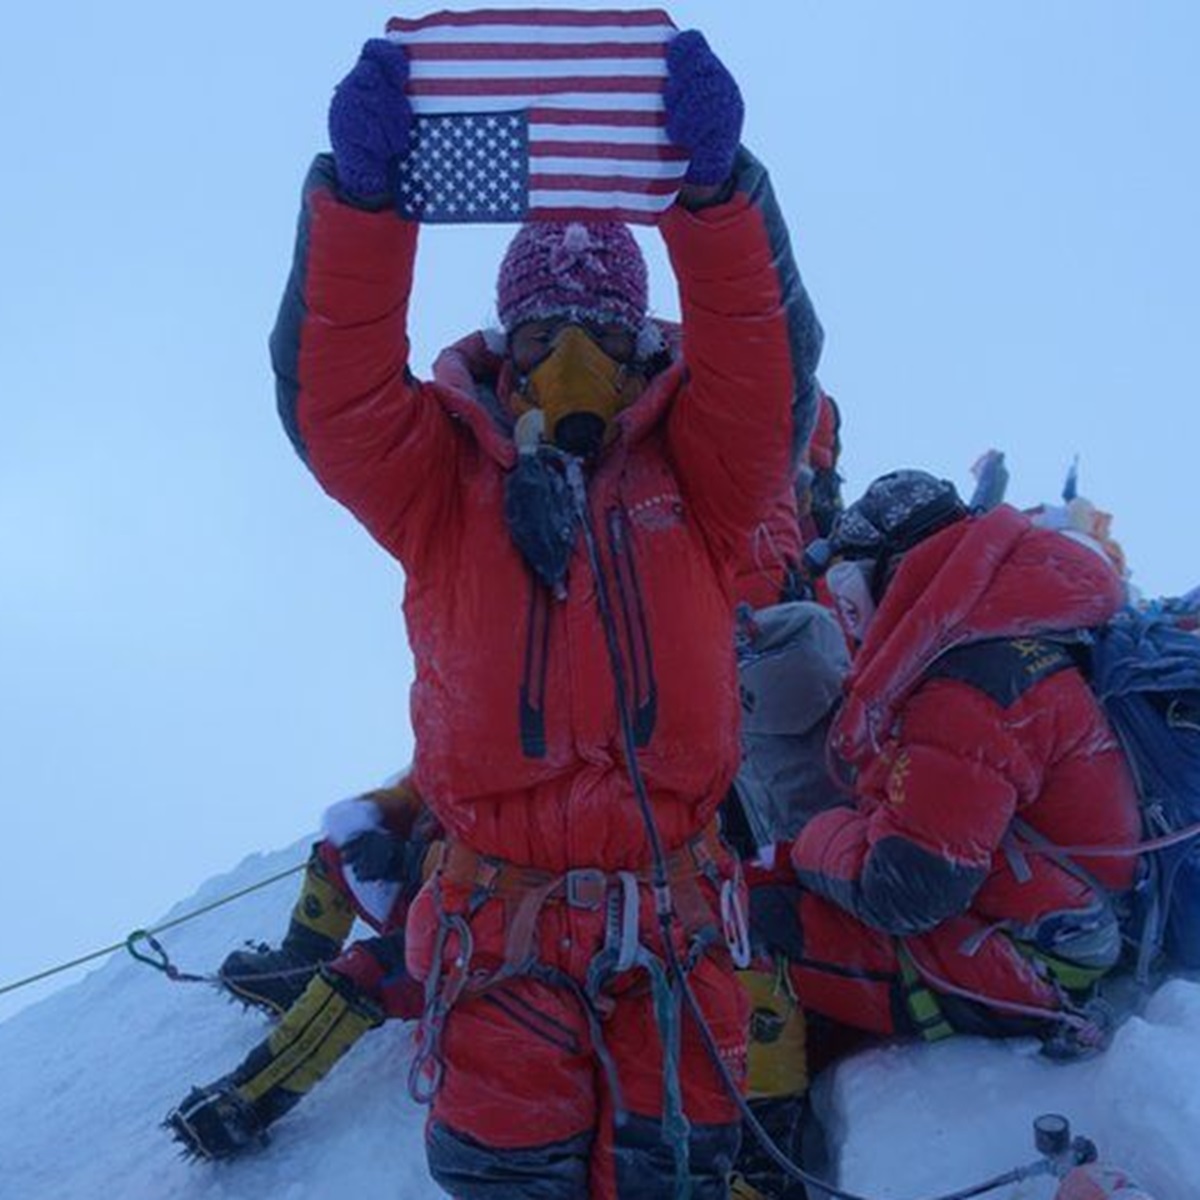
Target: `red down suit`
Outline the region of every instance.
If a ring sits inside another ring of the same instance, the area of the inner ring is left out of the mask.
[[[820,529],[814,515],[814,503],[827,505],[838,489],[837,463],[840,454],[839,415],[835,400],[822,390],[818,390],[815,425],[799,459],[794,485],[786,487],[756,524],[741,555],[734,582],[735,598],[755,610],[799,598],[803,591],[802,562],[805,546],[829,531]]]
[[[405,617],[416,670],[410,708],[416,737],[413,781],[447,832],[447,863],[499,863],[566,883],[549,889],[531,937],[539,975],[524,970],[479,994],[467,989],[451,1009],[439,1042],[441,1075],[428,1136],[431,1169],[442,1187],[464,1198],[515,1195],[527,1171],[545,1197],[662,1194],[664,1081],[651,1000],[639,970],[603,999],[603,1041],[629,1117],[613,1132],[614,1097],[578,992],[605,940],[605,906],[592,890],[636,883],[639,940],[661,952],[646,881],[651,852],[627,772],[597,592],[582,545],[577,542],[562,599],[535,581],[510,539],[504,518],[504,483],[516,453],[504,416],[506,365],[477,333],[441,354],[430,382],[416,380],[408,365],[407,310],[419,229],[392,212],[364,212],[339,200],[328,160],[321,158],[306,183],[296,259],[272,343],[283,423],[313,474],[405,568]],[[673,206],[659,224],[681,292],[682,350],[616,420],[617,433],[588,473],[587,505],[614,611],[648,797],[667,850],[678,857],[709,827],[739,763],[738,704],[733,646],[732,566],[771,501],[790,485],[794,445],[805,441],[815,416],[820,328],[798,275],[766,172],[741,150],[732,199],[695,213]],[[430,974],[435,935],[453,915],[469,917],[472,971],[488,972],[504,960],[511,908],[460,872],[443,868],[416,899],[408,920],[408,964],[419,978]],[[679,1072],[697,1197],[724,1196],[724,1168],[736,1141],[736,1114],[689,1021],[683,1028]],[[744,1060],[747,1014],[723,945],[698,958],[691,979],[726,1059],[737,1073]],[[711,907],[726,866],[717,850],[704,894]]]
[[[898,979],[902,963],[936,991],[987,1002],[1002,1014],[1026,1016],[1058,1007],[1060,994],[1045,963],[1099,972],[1115,964],[1120,939],[1108,892],[1130,887],[1137,863],[1133,857],[1093,857],[1073,863],[1038,846],[1137,846],[1140,825],[1136,790],[1122,752],[1068,645],[1046,637],[1104,623],[1122,603],[1122,585],[1103,555],[1060,533],[1037,529],[1017,510],[1003,505],[986,515],[959,521],[910,550],[901,561],[853,665],[844,705],[831,731],[831,750],[856,773],[854,804],[817,815],[799,834],[791,856],[805,893],[801,902],[804,949],[795,975],[805,1003],[851,1024],[886,1033],[911,1024]]]

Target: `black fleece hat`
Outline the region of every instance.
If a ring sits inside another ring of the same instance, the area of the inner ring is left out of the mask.
[[[886,474],[873,481],[861,497],[840,514],[834,525],[829,541],[830,559],[873,560],[877,563],[872,591],[877,602],[901,555],[932,534],[969,515],[969,510],[952,483],[917,469],[901,469]]]
[[[952,483],[917,469],[901,469],[886,474],[873,481],[863,495],[838,516],[832,531],[833,550],[837,557],[855,559],[903,553],[942,528],[968,515],[968,509]]]

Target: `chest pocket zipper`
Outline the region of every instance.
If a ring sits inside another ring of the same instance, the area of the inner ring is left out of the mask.
[[[625,636],[625,650],[634,707],[633,718],[635,743],[639,748],[648,745],[656,723],[657,711],[657,690],[647,618],[630,538],[628,515],[622,508],[614,507],[607,511],[607,529],[611,558]]]
[[[628,534],[628,516],[622,509],[614,507],[607,513],[607,532],[624,636],[624,650],[634,706],[633,719],[635,744],[641,748],[649,744],[657,719],[657,691],[647,617],[634,557]],[[547,588],[531,575],[522,681],[519,692],[519,727],[522,751],[527,758],[542,758],[546,756],[545,699],[549,649],[549,615],[550,595]]]
[[[519,692],[519,726],[522,751],[528,758],[544,758],[546,754],[545,711],[545,693],[549,647],[549,589],[531,574],[525,651],[522,681]]]

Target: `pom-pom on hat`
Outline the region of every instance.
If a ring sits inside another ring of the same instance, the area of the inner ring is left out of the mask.
[[[624,225],[614,222],[532,222],[523,226],[512,239],[501,265],[497,285],[497,308],[501,324],[507,332],[526,321],[564,314],[587,320],[614,321],[638,333],[645,323],[648,301],[647,268],[635,238]]]

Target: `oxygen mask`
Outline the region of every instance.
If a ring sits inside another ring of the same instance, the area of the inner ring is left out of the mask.
[[[590,327],[580,323],[535,322],[515,332],[512,349],[514,365],[525,372],[518,399],[543,413],[545,438],[563,451],[583,457],[594,456],[612,436],[616,416],[638,398],[645,386],[644,376],[633,366],[635,337],[622,327]]]

